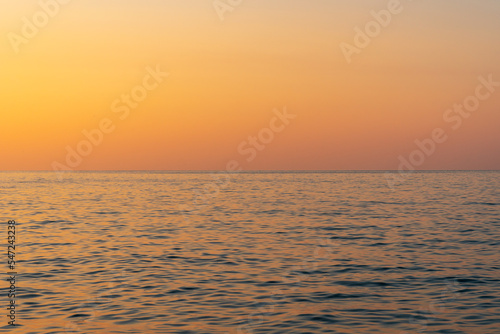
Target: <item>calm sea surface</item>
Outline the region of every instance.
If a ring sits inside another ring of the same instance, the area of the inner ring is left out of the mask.
[[[7,219],[15,219],[17,242],[16,321],[20,326],[13,329],[7,325],[8,275],[2,273],[0,332],[35,333],[337,333],[359,334],[460,333],[500,334],[500,172],[415,173],[392,189],[388,188],[385,173],[350,173],[242,174],[229,176],[223,174],[141,173],[69,173],[60,180],[54,173],[0,173],[0,215],[3,226],[3,273],[7,272]]]

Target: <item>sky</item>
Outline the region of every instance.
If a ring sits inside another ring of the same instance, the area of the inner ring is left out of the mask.
[[[14,1],[0,0],[0,170],[394,170],[404,166],[409,169],[500,169],[500,2],[496,0],[373,0],[127,0],[66,0]],[[467,104],[467,110],[458,111],[461,104]]]

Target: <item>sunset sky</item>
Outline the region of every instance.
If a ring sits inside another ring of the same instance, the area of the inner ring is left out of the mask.
[[[0,170],[52,170],[54,161],[74,170],[222,170],[233,159],[245,170],[388,170],[398,169],[400,156],[407,158],[417,147],[414,141],[431,138],[434,129],[442,128],[448,138],[416,169],[500,169],[500,85],[490,91],[484,86],[480,92],[489,95],[469,117],[457,119],[457,114],[446,111],[476,95],[481,77],[500,83],[500,0],[402,0],[397,14],[391,14],[391,21],[363,48],[348,62],[341,48],[342,42],[355,46],[356,28],[375,20],[371,13],[388,9],[389,0],[246,0],[224,12],[210,0],[74,0],[62,5],[54,0],[0,1]],[[86,138],[81,131],[97,129],[104,118],[111,121],[113,130],[103,134],[102,141],[72,167],[66,163],[68,148],[75,149]],[[256,136],[271,123],[285,125],[250,159],[248,136]],[[145,82],[154,89],[125,117],[123,94],[129,95]],[[273,120],[285,110],[296,117],[285,122]],[[170,74],[157,82],[149,73],[157,69]],[[51,17],[41,10],[44,3],[48,4]]]

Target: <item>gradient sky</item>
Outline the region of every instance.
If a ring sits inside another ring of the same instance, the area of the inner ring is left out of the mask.
[[[389,1],[365,0],[245,0],[220,20],[211,0],[71,0],[16,52],[9,41],[9,33],[21,34],[24,16],[30,19],[41,9],[38,1],[0,1],[0,143],[0,170],[51,170],[54,161],[65,164],[67,146],[74,148],[83,139],[82,130],[96,128],[103,118],[111,119],[116,128],[73,170],[190,170],[225,169],[228,161],[236,160],[244,170],[341,170],[398,169],[398,156],[408,157],[416,147],[414,140],[429,138],[434,128],[443,128],[449,136],[418,169],[500,169],[500,88],[455,130],[442,118],[445,111],[474,93],[480,76],[491,75],[500,82],[500,0],[401,0],[403,10],[348,64],[339,46],[342,42],[353,44],[356,25],[362,28],[373,18],[369,12],[386,8]],[[170,75],[123,121],[111,109],[112,103],[143,81],[148,66],[154,68],[158,65]],[[274,116],[273,109],[284,109],[298,116],[251,161],[238,152],[238,146],[267,126]]]

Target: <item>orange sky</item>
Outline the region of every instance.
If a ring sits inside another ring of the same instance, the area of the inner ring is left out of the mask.
[[[230,11],[217,12],[212,0],[147,0],[71,1],[64,5],[52,0],[14,2],[0,0],[0,72],[0,170],[52,170],[55,163],[76,170],[192,170],[225,169],[228,162],[234,160],[245,170],[293,170],[398,169],[400,155],[408,159],[417,146],[414,141],[428,139],[435,128],[443,128],[448,138],[416,169],[500,169],[500,86],[454,130],[455,121],[443,119],[446,110],[474,95],[481,76],[500,82],[500,2],[491,0],[463,1],[453,0],[401,1],[399,13],[391,15],[391,21],[348,63],[340,46],[344,43],[354,45],[355,27],[363,28],[374,19],[371,12],[385,10],[391,1],[313,0],[244,0]],[[83,130],[97,129],[104,118],[110,120],[112,129],[73,166],[68,165],[67,150],[85,149]],[[270,133],[267,129],[278,111],[286,109],[294,118],[264,146],[260,140]],[[144,79],[150,87],[145,98],[124,119],[122,95],[142,92]],[[157,67],[168,74],[157,83],[149,73]],[[256,136],[261,149],[250,144],[249,136]],[[35,33],[25,26],[39,23]],[[41,4],[45,4],[52,17],[44,13]]]

